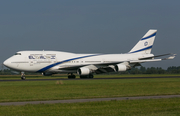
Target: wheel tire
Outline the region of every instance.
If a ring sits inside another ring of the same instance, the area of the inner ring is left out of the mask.
[[[68,79],[71,79],[71,75],[70,76],[69,74]]]
[[[69,74],[68,79],[75,79],[77,77],[74,75],[70,75]]]
[[[89,75],[89,78],[93,78],[94,76],[93,75]]]
[[[22,76],[21,79],[24,80],[27,78],[24,76]]]
[[[74,75],[72,75],[72,78],[75,79],[77,77]]]
[[[84,79],[86,77],[84,76],[80,76],[81,79]]]
[[[91,73],[90,75],[85,75],[79,77],[82,79],[84,79],[87,78],[85,79],[89,78],[93,78],[93,75]]]

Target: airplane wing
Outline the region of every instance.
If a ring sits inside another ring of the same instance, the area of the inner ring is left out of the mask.
[[[81,67],[88,66],[86,65],[62,65],[60,68],[59,66],[59,70],[76,70],[80,68]]]
[[[151,56],[151,60],[149,56],[149,58],[144,58],[137,60],[122,61],[120,62],[116,61],[114,62],[110,62],[95,64],[79,65],[73,65],[75,66],[69,65],[64,65],[60,67],[59,66],[59,70],[78,70],[80,68],[85,67],[89,69],[93,72],[97,74],[105,73],[110,72],[116,72],[117,68],[116,70],[116,66],[119,64],[124,65],[127,67],[127,70],[132,68],[133,67],[137,66],[141,66],[141,63],[150,62],[160,61],[165,60],[174,59],[176,55],[177,54],[162,54],[164,55],[160,55],[152,57]],[[166,56],[168,55],[172,55],[166,58],[158,59],[154,59],[155,57],[159,57]]]

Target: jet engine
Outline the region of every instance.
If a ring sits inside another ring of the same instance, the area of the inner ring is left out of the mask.
[[[115,67],[116,72],[122,72],[127,70],[128,69],[126,65],[122,64],[117,64]]]
[[[80,75],[88,75],[92,72],[91,71],[89,68],[83,67],[81,69],[80,67],[77,71],[77,74]]]

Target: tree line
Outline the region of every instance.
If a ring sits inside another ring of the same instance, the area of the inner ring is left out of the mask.
[[[167,69],[163,69],[160,67],[149,67],[147,68],[142,66],[137,68],[132,68],[131,70],[121,73],[124,74],[180,74],[180,66],[177,67],[175,66],[168,67]]]
[[[163,69],[160,67],[151,67],[145,68],[147,67],[139,66],[141,67],[133,68],[130,70],[123,72],[119,72],[122,74],[180,74],[180,66],[177,67],[175,66],[168,67],[167,69]],[[17,75],[15,74],[19,75],[21,73],[19,72],[13,71],[9,69],[2,69],[4,70],[0,70],[0,75]],[[26,75],[36,75],[41,73],[30,73],[26,72]]]

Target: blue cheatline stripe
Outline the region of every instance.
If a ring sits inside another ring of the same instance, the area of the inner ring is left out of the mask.
[[[156,35],[156,32],[151,35],[147,37],[141,39],[141,40],[145,40],[150,38]]]
[[[151,46],[148,47],[135,51],[129,53],[135,53],[139,52],[150,49],[153,47]]]
[[[60,64],[74,60],[85,58],[95,56],[99,56],[96,54],[92,55],[91,55],[79,57],[65,60],[60,62],[55,63],[47,66],[37,71],[38,72],[43,72],[51,68]]]

